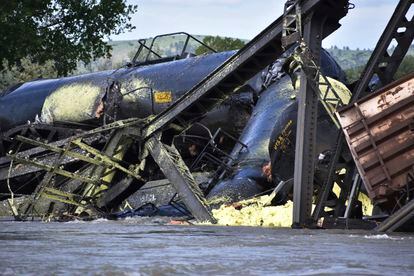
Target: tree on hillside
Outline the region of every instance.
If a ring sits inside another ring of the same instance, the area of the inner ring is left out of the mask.
[[[36,0],[32,1],[22,0],[0,1],[0,61],[6,60],[9,66],[19,66],[23,58],[29,57],[34,63],[44,64],[49,60],[54,61],[58,75],[64,75],[75,69],[78,59],[86,63],[98,57],[109,56],[111,47],[104,42],[109,36],[131,30],[135,28],[130,24],[131,15],[137,11],[137,5],[127,5],[125,0]],[[0,69],[4,69],[5,62],[1,62]]]
[[[403,59],[403,60],[398,69],[394,77],[396,80],[406,75],[410,74],[414,72],[414,56],[408,55]],[[348,82],[351,83],[357,81],[360,77],[365,66],[357,66],[359,67],[355,67],[345,70],[346,76],[347,74]]]
[[[356,81],[360,78],[362,71],[364,68],[364,66],[356,66],[358,67],[353,67],[345,70],[346,75],[347,77],[348,83],[352,83]]]
[[[401,64],[400,65],[395,77],[397,79],[402,77],[406,75],[414,73],[414,56],[410,55],[406,55]]]
[[[25,57],[20,60],[19,65],[9,65],[8,60],[3,60],[2,66],[4,69],[0,70],[0,91],[15,84],[22,83],[31,80],[39,78],[52,78],[57,77],[57,73],[53,62],[50,60],[41,65],[37,63],[32,61],[29,57]]]
[[[208,36],[206,36],[203,40],[204,43],[215,50],[219,52],[225,51],[234,50],[242,48],[245,44],[246,43],[239,39],[228,38],[230,37]],[[196,49],[195,53],[198,55],[206,53],[210,51],[209,49],[203,46],[201,46]]]

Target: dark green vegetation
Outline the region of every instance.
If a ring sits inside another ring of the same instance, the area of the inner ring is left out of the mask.
[[[38,0],[34,1],[20,0],[0,1],[0,58],[1,63],[0,68],[4,70],[4,66],[19,66],[22,58],[29,58],[33,63],[44,64],[49,60],[53,60],[58,75],[65,75],[74,70],[79,60],[87,63],[96,58],[110,55],[111,46],[104,41],[111,35],[118,34],[135,28],[130,24],[131,15],[137,11],[137,6],[127,5],[125,0],[80,0],[76,1],[60,0]]]

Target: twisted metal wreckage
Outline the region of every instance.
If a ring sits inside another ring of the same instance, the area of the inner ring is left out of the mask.
[[[157,36],[151,43],[141,40],[139,49],[132,63],[121,69],[58,79],[37,80],[21,84],[2,92],[0,99],[0,193],[8,201],[16,219],[23,220],[39,215],[61,219],[77,217],[117,217],[129,214],[187,214],[200,221],[216,222],[210,208],[274,191],[273,204],[284,204],[293,191],[293,227],[313,227],[322,216],[325,228],[373,228],[380,221],[387,218],[378,228],[383,231],[396,230],[414,215],[413,204],[413,75],[388,86],[413,40],[413,18],[405,18],[414,1],[404,0],[400,1],[364,72],[351,93],[346,86],[346,78],[339,66],[321,47],[321,41],[341,26],[339,22],[353,5],[346,0],[305,0],[286,2],[284,14],[238,52],[213,53],[201,56],[189,55],[189,41],[198,39],[184,33],[170,34],[186,38],[178,54],[165,55],[156,51]],[[359,192],[366,191],[376,206],[378,215],[362,220],[357,199]],[[398,42],[391,55],[386,51],[394,38]],[[335,182],[342,190],[337,198],[332,192]],[[134,200],[134,210],[118,213]],[[381,90],[361,100],[374,86]],[[312,196],[316,205],[312,214]],[[162,205],[174,206],[174,212]],[[333,207],[333,211],[325,211],[326,206]],[[340,106],[348,107],[336,113]]]

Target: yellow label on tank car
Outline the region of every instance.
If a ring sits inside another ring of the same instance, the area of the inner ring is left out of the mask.
[[[154,99],[155,103],[160,103],[158,104],[165,103],[171,103],[172,101],[172,95],[171,91],[158,91],[154,93]]]

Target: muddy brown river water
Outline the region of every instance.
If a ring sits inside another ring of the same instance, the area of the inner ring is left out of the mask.
[[[0,238],[1,242],[0,261],[0,275],[181,275],[279,275],[348,274],[393,275],[414,275],[414,234],[387,235],[368,232],[357,232],[236,227],[194,226],[171,226],[159,225],[162,221],[155,219],[150,220],[133,218],[120,221],[106,221],[55,223],[0,221]]]

